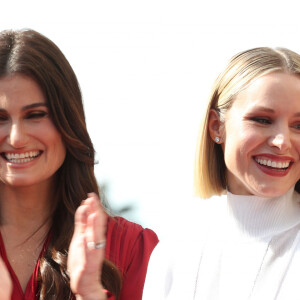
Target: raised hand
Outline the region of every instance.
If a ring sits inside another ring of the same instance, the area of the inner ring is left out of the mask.
[[[13,288],[11,278],[9,273],[6,267],[4,262],[0,255],[0,299],[3,300],[10,300],[11,298],[12,290]]]
[[[89,300],[106,299],[106,295],[103,290],[103,287],[101,283],[101,272],[102,266],[105,256],[105,247],[107,216],[103,210],[99,199],[97,195],[93,193],[90,193],[77,210],[75,214],[75,229],[69,249],[68,260],[68,270],[70,278],[71,291],[76,295],[76,299],[85,300]]]

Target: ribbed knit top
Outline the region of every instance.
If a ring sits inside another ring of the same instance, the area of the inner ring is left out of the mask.
[[[228,192],[226,196],[205,200],[199,205],[197,221],[190,225],[186,226],[184,235],[178,230],[176,239],[171,243],[162,241],[158,248],[154,252],[150,260],[143,300],[157,299],[180,300],[274,300],[287,300],[300,299],[300,195],[291,188],[285,195],[275,198],[266,198],[251,196],[234,195]]]
[[[254,196],[244,196],[231,194],[229,191],[227,194],[227,205],[228,217],[227,221],[231,224],[232,230],[237,229],[242,233],[254,238],[267,238],[281,233],[290,229],[300,223],[300,195],[291,188],[285,195],[274,198],[266,198]]]

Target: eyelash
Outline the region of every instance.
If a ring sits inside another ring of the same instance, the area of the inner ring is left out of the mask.
[[[47,112],[43,111],[39,111],[41,112],[29,112],[26,116],[25,118],[28,119],[40,119],[46,116],[47,116]]]
[[[0,115],[0,122],[5,122],[8,118],[8,117],[4,115]]]
[[[272,121],[267,118],[261,117],[255,117],[251,118],[251,120],[258,123],[262,125],[268,125],[272,123]],[[295,128],[296,130],[300,130],[300,123],[298,124],[296,124],[291,127]]]
[[[251,120],[260,124],[267,125],[267,124],[271,124],[271,122],[268,118],[258,117],[255,117],[251,118]]]
[[[41,119],[47,116],[48,114],[47,112],[43,111],[33,111],[35,112],[30,112],[26,114],[24,118],[27,119],[34,119],[32,120],[38,119],[36,120]],[[5,114],[0,115],[0,122],[6,122],[9,118],[9,116]]]

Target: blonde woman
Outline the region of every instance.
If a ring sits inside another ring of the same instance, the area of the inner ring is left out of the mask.
[[[176,239],[170,247],[161,245],[156,249],[150,262],[143,299],[194,299],[269,299],[298,299],[300,290],[299,282],[300,274],[300,99],[300,55],[287,49],[256,48],[239,53],[232,58],[225,69],[215,81],[201,129],[196,157],[195,176],[195,184],[198,195],[205,200],[200,200],[196,220],[183,231],[176,233]]]

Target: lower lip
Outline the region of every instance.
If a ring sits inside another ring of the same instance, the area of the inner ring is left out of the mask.
[[[259,169],[265,173],[265,174],[276,177],[282,177],[286,176],[289,172],[292,164],[291,163],[287,169],[277,169],[266,167],[268,166],[261,165],[254,160]]]

